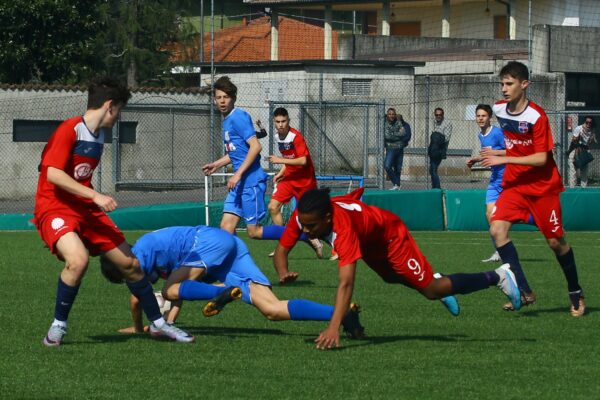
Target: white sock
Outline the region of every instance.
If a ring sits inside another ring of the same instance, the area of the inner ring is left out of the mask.
[[[67,326],[67,321],[62,321],[55,319],[54,320],[52,324],[53,325],[55,325],[60,326],[66,328]]]
[[[156,327],[160,329],[166,322],[163,317],[160,317],[160,318],[152,322]]]
[[[435,279],[439,279],[443,277],[442,276],[440,273],[434,273],[433,276]]]

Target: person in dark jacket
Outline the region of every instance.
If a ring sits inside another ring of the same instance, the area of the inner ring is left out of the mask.
[[[395,108],[389,108],[387,111],[384,124],[384,142],[386,154],[384,166],[388,176],[393,185],[390,190],[398,190],[400,186],[400,182],[403,160],[404,150],[411,138],[411,128],[409,124],[404,121],[402,115],[397,115]]]

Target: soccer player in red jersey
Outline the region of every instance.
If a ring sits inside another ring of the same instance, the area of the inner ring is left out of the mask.
[[[297,130],[290,127],[290,118],[287,110],[281,107],[274,110],[274,123],[277,134],[276,138],[281,157],[270,155],[266,158],[270,163],[282,165],[281,169],[273,178],[275,189],[268,206],[269,211],[274,225],[263,227],[263,239],[279,239],[283,231],[284,220],[281,211],[282,206],[294,198],[298,201],[303,193],[309,190],[317,188],[314,166],[303,135]],[[311,245],[320,259],[322,256],[322,245],[318,238],[310,241]]]
[[[348,309],[354,286],[357,261],[361,259],[387,283],[399,283],[415,289],[429,299],[440,299],[453,315],[458,315],[459,309],[453,294],[466,294],[496,285],[507,295],[516,309],[520,309],[520,293],[513,274],[506,264],[492,271],[470,274],[434,275],[431,266],[416,244],[402,220],[391,212],[358,201],[363,191],[362,187],[346,195],[330,198],[328,189],[317,189],[306,192],[300,200],[275,251],[274,262],[281,283],[293,281],[299,277],[297,273],[288,271],[288,255],[302,232],[313,238],[321,238],[330,242],[338,254],[339,280],[333,316],[328,326],[316,340],[318,348],[326,349],[339,345],[339,327]]]
[[[120,268],[130,290],[139,300],[152,325],[154,335],[165,335],[177,341],[192,342],[194,337],[175,327],[167,324],[162,317],[151,286],[141,269],[123,235],[105,213],[117,209],[117,203],[112,197],[95,191],[91,184],[93,172],[100,162],[106,135],[111,134],[111,129],[131,95],[128,89],[115,80],[108,78],[98,78],[88,87],[88,104],[85,114],[64,121],[52,135],[42,153],[33,220],[42,239],[53,254],[65,263],[59,278],[56,298],[54,320],[43,342],[47,346],[59,346],[67,332],[67,319],[88,265],[89,256],[103,254]]]
[[[516,249],[508,235],[512,224],[526,219],[529,212],[533,217],[539,229],[546,238],[548,245],[554,252],[566,278],[571,303],[570,314],[575,317],[582,316],[585,312],[584,294],[578,280],[577,270],[573,251],[564,238],[559,193],[565,190],[553,156],[553,137],[547,116],[542,108],[528,99],[526,93],[529,83],[529,72],[527,66],[519,62],[510,62],[500,70],[501,88],[505,100],[497,102],[494,106],[494,112],[505,135],[506,147],[506,156],[485,156],[482,165],[487,166],[506,165],[503,182],[503,190],[492,213],[490,231],[503,262],[510,264],[525,299],[529,296],[536,300],[524,277]]]

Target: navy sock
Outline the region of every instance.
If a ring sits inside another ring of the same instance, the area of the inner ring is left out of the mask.
[[[507,263],[510,265],[510,269],[515,276],[519,289],[523,292],[527,294],[532,293],[532,289],[531,289],[525,276],[524,272],[520,263],[517,251],[512,241],[510,241],[503,246],[496,248],[501,258],[503,263]]]
[[[458,273],[449,275],[445,275],[452,281],[453,294],[466,294],[485,289],[498,283],[499,277],[493,270],[488,272],[474,273]]]
[[[326,321],[330,320],[333,314],[334,307],[329,305],[322,304],[303,299],[293,299],[288,301],[288,310],[291,320],[303,320]]]
[[[263,231],[262,240],[279,240],[283,234],[285,230],[285,226],[275,225],[265,225],[267,226],[263,226]]]
[[[79,289],[80,285],[74,286],[70,286],[64,283],[59,276],[57,291],[54,318],[60,321],[67,321],[69,313],[71,309]]]
[[[536,226],[536,224],[534,218],[532,214],[529,214],[527,221],[527,224],[531,225]]]
[[[182,282],[181,283],[179,289],[179,298],[183,300],[203,300],[212,299],[227,288],[223,286],[217,286],[196,281],[187,280]]]
[[[564,274],[567,281],[568,287],[569,292],[575,292],[581,290],[581,286],[579,285],[577,272],[574,255],[572,248],[568,252],[561,256],[557,255],[556,257],[562,269]]]
[[[155,321],[162,318],[162,316],[155,296],[154,295],[153,289],[146,276],[145,275],[142,279],[136,282],[126,282],[127,285],[130,291],[139,301],[141,306],[149,321]]]
[[[304,233],[302,233],[299,238],[300,241],[303,241],[308,242],[309,241],[309,237]]]

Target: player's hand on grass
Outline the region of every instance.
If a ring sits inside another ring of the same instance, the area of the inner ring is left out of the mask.
[[[149,330],[149,326],[144,326],[142,330],[133,326],[125,328],[123,328],[118,330],[118,332],[122,333],[133,334],[145,332],[148,332]]]
[[[319,336],[315,341],[317,349],[325,350],[330,349],[334,347],[339,347],[340,345],[339,327],[335,329],[329,326],[325,330],[321,332]]]
[[[299,276],[298,272],[293,272],[289,271],[279,277],[279,281],[280,285],[284,285],[289,282],[293,282],[296,281]]]
[[[227,186],[230,190],[233,190],[240,180],[241,178],[241,176],[236,173],[231,177],[230,177],[228,181]]]
[[[117,207],[117,202],[111,197],[100,193],[96,193],[93,197],[92,200],[101,210],[105,212],[109,212],[114,211]]]

